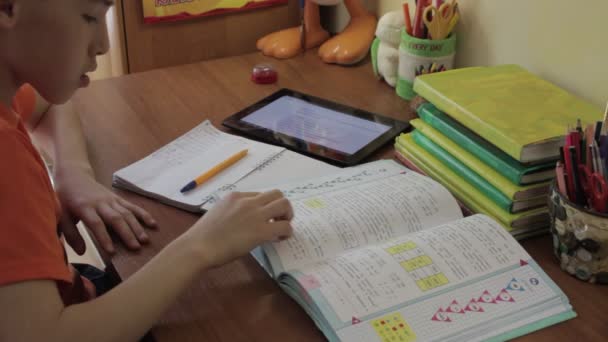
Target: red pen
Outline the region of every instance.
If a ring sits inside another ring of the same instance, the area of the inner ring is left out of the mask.
[[[408,3],[407,2],[403,4],[404,15],[406,27],[406,31],[411,37],[413,33],[412,30],[412,26]]]
[[[570,145],[568,146],[574,146],[576,150],[576,160],[577,164],[581,164],[581,158],[582,154],[581,153],[581,136],[580,132],[576,131],[574,131],[570,133]]]
[[[586,200],[581,177],[581,172],[583,172],[579,170],[585,166],[580,164],[580,158],[577,154],[576,147],[574,146],[568,146],[568,152],[571,162],[572,169],[571,173],[571,178],[573,182],[573,195],[572,200],[576,203],[580,205],[586,205]]]
[[[567,135],[567,141],[564,147],[565,170],[566,174],[566,185],[567,197],[572,201],[576,202],[574,182],[573,175],[573,166],[576,167],[576,165],[572,165],[572,161],[569,147],[571,146],[568,141],[570,137]]]
[[[584,141],[585,145],[585,163],[589,169],[592,169],[593,162],[592,155],[592,144],[594,140],[594,129],[593,125],[588,125],[585,130],[585,137]]]
[[[424,32],[424,22],[422,17],[427,1],[425,0],[418,0],[415,13],[413,32],[413,36],[417,38],[423,38]]]

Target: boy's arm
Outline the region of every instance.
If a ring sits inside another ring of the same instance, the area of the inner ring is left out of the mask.
[[[130,249],[138,249],[142,243],[148,243],[148,237],[140,223],[142,221],[149,226],[155,226],[152,216],[144,210],[122,199],[101,185],[96,181],[89,161],[80,119],[71,102],[58,106],[51,106],[37,94],[36,109],[29,121],[28,125],[37,143],[53,158],[54,164],[53,168],[55,185],[62,206],[63,216],[61,220],[61,228],[70,244],[79,253],[84,253],[84,244],[77,231],[75,224],[80,220],[89,228],[103,249],[111,253],[115,250],[107,229],[110,225]]]
[[[69,341],[137,341],[160,317],[163,311],[173,303],[180,292],[185,289],[199,269],[205,269],[199,256],[183,248],[176,243],[164,250],[143,269],[108,293],[91,301],[80,304],[64,307],[55,282],[48,280],[29,281],[0,287],[0,341],[46,341],[50,342]]]
[[[221,201],[189,230],[164,249],[143,268],[131,277],[104,295],[86,303],[64,307],[54,282],[46,280],[24,282],[0,287],[0,341],[100,341],[134,341],[144,335],[200,271],[223,264],[240,255],[246,254],[256,245],[292,235],[292,228],[289,222],[294,215],[291,206],[278,190],[261,194],[234,193]]]

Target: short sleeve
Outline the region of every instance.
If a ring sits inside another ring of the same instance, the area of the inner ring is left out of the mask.
[[[0,282],[0,286],[21,281],[43,279],[71,282],[72,277],[65,260],[63,247],[57,233],[57,206],[54,193],[48,182],[48,176],[36,157],[33,147],[15,130],[0,130]]]
[[[33,113],[35,109],[36,103],[36,93],[34,89],[31,85],[26,84],[19,88],[13,100],[12,106],[14,111],[18,113],[21,117],[23,122],[27,122]]]

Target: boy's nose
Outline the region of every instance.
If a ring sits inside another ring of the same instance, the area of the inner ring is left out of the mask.
[[[99,36],[98,36],[95,48],[95,55],[102,55],[107,53],[110,47],[109,37],[108,32],[107,26],[104,26],[104,28],[100,29]]]

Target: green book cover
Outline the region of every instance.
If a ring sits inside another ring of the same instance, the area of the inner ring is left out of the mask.
[[[411,134],[401,134],[396,140],[395,149],[414,163],[429,176],[442,184],[469,208],[477,213],[482,213],[493,217],[505,227],[509,231],[513,234],[519,229],[524,230],[539,223],[543,224],[542,220],[547,220],[546,224],[548,225],[547,208],[540,208],[516,214],[513,214],[501,208],[495,203],[489,199],[475,187],[468,183],[459,175],[444,165],[438,160],[424,149],[417,145]]]
[[[562,144],[567,125],[574,125],[579,118],[585,126],[602,120],[602,111],[597,107],[540,78],[517,65],[501,65],[488,67],[471,67],[424,75],[415,78],[414,91],[460,123],[520,162],[533,163],[543,160],[556,160],[559,156],[559,148]]]
[[[446,151],[448,155],[477,175],[485,180],[512,201],[517,201],[528,200],[536,197],[548,195],[550,182],[539,183],[532,185],[521,186],[513,183],[509,180],[457,144],[448,138],[420,119],[411,120],[411,124],[422,134],[431,141],[432,144],[437,145],[442,149]],[[435,153],[438,158],[444,160],[445,158]]]
[[[469,183],[476,188],[503,210],[511,212],[512,201],[491,184],[482,177],[459,161],[442,148],[434,143],[418,130],[412,131],[412,137],[417,144],[435,157],[446,166],[459,175]]]
[[[422,120],[461,147],[492,168],[513,183],[523,185],[548,180],[554,177],[553,169],[555,165],[553,162],[530,166],[523,165],[496,147],[474,133],[436,108],[432,103],[424,103],[418,109],[418,115]]]

